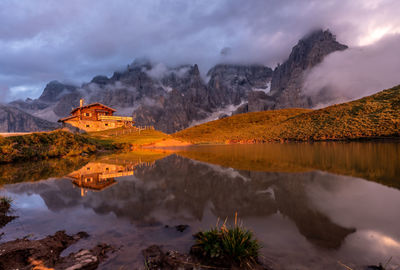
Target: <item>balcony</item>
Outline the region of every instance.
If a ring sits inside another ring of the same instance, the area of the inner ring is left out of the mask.
[[[131,117],[115,116],[98,116],[98,119],[101,121],[119,121],[132,122],[133,120],[133,118]]]

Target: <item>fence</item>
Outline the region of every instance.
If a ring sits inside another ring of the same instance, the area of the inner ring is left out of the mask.
[[[134,126],[136,127],[126,128],[125,128],[121,130],[111,131],[113,132],[109,135],[112,136],[118,136],[122,135],[138,133],[139,134],[142,132],[140,131],[149,130],[154,130],[154,126]]]

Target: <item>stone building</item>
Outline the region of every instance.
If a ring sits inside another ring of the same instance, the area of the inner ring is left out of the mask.
[[[71,126],[81,131],[91,132],[94,131],[99,131],[121,127],[131,127],[135,124],[132,117],[115,116],[113,115],[116,110],[100,103],[95,103],[87,105],[83,105],[84,100],[82,98],[80,101],[80,106],[76,108],[71,111],[70,116],[63,118],[57,121],[63,123],[63,126]]]

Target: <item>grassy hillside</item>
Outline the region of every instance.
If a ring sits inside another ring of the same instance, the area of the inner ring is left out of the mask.
[[[185,141],[179,140],[174,139],[169,135],[157,130],[144,130],[139,133],[139,132],[132,129],[118,128],[104,131],[94,132],[88,133],[86,136],[97,139],[105,140],[111,143],[126,144],[133,146],[133,148],[142,147],[159,147],[178,146],[182,146],[187,144]]]
[[[88,133],[89,137],[106,140],[116,143],[128,143],[132,145],[146,145],[170,138],[170,136],[160,131],[154,130],[145,130],[140,132],[135,132],[129,133],[129,130],[121,128],[117,128],[119,129],[114,129],[103,131],[96,132],[92,132]]]
[[[0,163],[28,160],[36,160],[57,157],[73,156],[92,153],[103,150],[115,150],[124,146],[108,142],[64,131],[53,131],[55,132],[41,133],[35,133],[27,135],[2,138],[0,141]]]
[[[374,95],[350,102],[332,106],[318,110],[288,109],[241,114],[193,127],[173,134],[175,138],[183,139],[195,143],[251,143],[275,141],[310,141],[333,140],[345,140],[367,138],[400,137],[400,86],[379,92]]]
[[[302,109],[282,109],[284,110],[256,112],[236,115],[207,123],[183,130],[172,135],[173,137],[185,140],[194,143],[218,143],[243,142],[251,143],[264,142],[267,134],[271,129],[273,127],[288,119],[310,112],[312,110]]]

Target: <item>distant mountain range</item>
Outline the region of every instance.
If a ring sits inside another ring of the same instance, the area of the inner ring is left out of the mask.
[[[208,71],[206,79],[202,78],[197,65],[185,65],[173,68],[167,67],[162,64],[153,64],[148,61],[136,61],[121,72],[116,72],[109,78],[105,76],[96,76],[89,83],[85,83],[79,87],[54,81],[47,84],[41,96],[37,99],[16,100],[0,108],[0,131],[8,132],[46,130],[56,127],[55,122],[60,118],[67,116],[71,110],[79,104],[79,99],[84,98],[87,103],[99,102],[117,109],[119,114],[133,116],[138,125],[154,125],[156,129],[169,133],[175,132],[193,125],[241,113],[293,107],[310,108],[318,102],[318,98],[307,96],[302,92],[303,78],[305,72],[322,61],[325,56],[335,51],[345,50],[347,46],[337,42],[335,36],[328,31],[318,30],[303,38],[294,46],[288,59],[273,70],[268,67],[260,65],[244,65],[222,64],[216,65]],[[19,124],[13,123],[14,119],[18,119]]]

